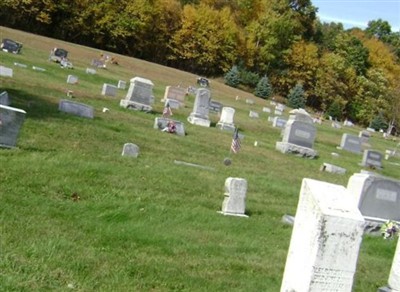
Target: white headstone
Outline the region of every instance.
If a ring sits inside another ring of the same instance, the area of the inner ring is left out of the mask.
[[[123,147],[122,156],[128,156],[132,157],[137,158],[139,154],[139,148],[136,144],[130,143],[125,143]]]
[[[273,127],[284,128],[286,126],[287,120],[279,117],[274,117],[273,120]]]
[[[323,164],[320,169],[322,171],[324,171],[337,174],[344,174],[346,173],[346,169],[332,164],[327,163],[323,163]]]
[[[16,62],[14,62],[14,65],[18,67],[25,68],[29,67],[25,64],[20,63]]]
[[[364,220],[356,205],[346,193],[346,189],[342,186],[305,178],[302,183],[296,215],[280,292],[296,291],[301,292],[320,292],[324,291],[351,292],[364,226]]]
[[[222,110],[220,119],[216,126],[216,127],[221,129],[222,130],[235,130],[235,127],[233,119],[234,118],[235,110],[234,108],[230,107],[223,107]]]
[[[388,283],[393,292],[400,291],[400,237],[399,237],[392,265],[391,269]]]
[[[118,86],[117,84],[118,89],[120,89],[125,90],[126,88],[126,82],[122,80],[119,80],[118,82]]]
[[[196,125],[208,127],[210,127],[211,122],[209,119],[209,106],[211,95],[209,90],[204,88],[199,88],[197,91],[195,100],[193,110],[187,119],[189,123]]]
[[[245,203],[247,188],[247,181],[242,178],[238,178],[228,177],[225,182],[225,197],[222,206],[222,213],[226,215],[230,215],[247,217],[245,214]]]
[[[95,69],[91,68],[86,68],[86,73],[88,74],[95,75],[97,72]]]
[[[73,75],[68,75],[67,79],[67,83],[72,84],[77,84],[78,82],[78,77]]]
[[[248,104],[253,105],[254,103],[255,102],[251,99],[246,99],[246,104]]]
[[[117,92],[117,87],[113,85],[105,83],[106,84],[103,84],[102,90],[101,94],[105,96],[116,96]]]
[[[268,107],[263,107],[263,112],[270,113],[271,113],[271,109]]]
[[[24,122],[26,113],[24,110],[0,104],[0,147],[11,148],[16,146],[17,139],[19,135],[20,130]]]
[[[252,118],[259,118],[259,114],[258,113],[254,111],[250,111],[249,113],[249,117]]]
[[[14,69],[10,68],[4,66],[0,66],[0,76],[3,77],[13,77],[13,70]]]

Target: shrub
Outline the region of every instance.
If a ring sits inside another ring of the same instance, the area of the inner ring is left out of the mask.
[[[303,108],[305,107],[305,103],[304,90],[302,84],[298,83],[296,86],[291,89],[288,95],[288,106],[289,106],[296,109],[299,108]]]
[[[267,76],[265,76],[261,78],[257,84],[254,94],[255,96],[260,97],[266,99],[272,95],[272,87]]]
[[[224,77],[224,83],[228,85],[235,88],[239,86],[240,82],[240,79],[238,67],[235,64],[231,69],[231,70],[226,73]]]

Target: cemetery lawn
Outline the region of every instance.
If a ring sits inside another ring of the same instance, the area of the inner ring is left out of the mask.
[[[188,95],[185,108],[173,111],[173,118],[184,122],[187,135],[183,137],[172,135],[153,129],[154,119],[160,116],[163,109],[162,99],[166,85],[196,86],[196,75],[115,54],[120,65],[108,65],[108,69],[97,69],[95,76],[84,73],[92,60],[100,56],[99,50],[0,27],[0,35],[23,43],[22,54],[18,55],[0,52],[0,65],[14,69],[14,78],[0,77],[0,92],[7,91],[14,107],[24,109],[27,114],[15,149],[0,149],[0,183],[1,237],[0,285],[4,291],[170,291],[279,291],[293,226],[281,222],[283,214],[295,215],[302,179],[306,177],[346,186],[350,176],[361,170],[361,156],[336,149],[344,132],[358,135],[360,127],[333,129],[328,120],[317,126],[317,136],[314,148],[320,156],[313,160],[283,154],[275,150],[275,143],[281,140],[279,129],[273,128],[262,108],[270,102],[225,85],[219,80],[211,80],[211,98],[236,109],[235,123],[245,137],[240,151],[237,155],[228,154],[233,135],[213,127],[220,120],[217,114],[211,113],[212,128],[191,125],[186,120],[193,107],[194,95]],[[358,292],[373,291],[386,285],[397,241],[386,241],[379,237],[365,235],[361,246],[353,290]],[[152,114],[120,108],[119,101],[125,97],[127,90],[119,90],[116,97],[101,96],[103,83],[117,84],[120,79],[129,82],[135,75],[153,80],[155,100]],[[239,177],[247,180],[246,213],[249,219],[219,215],[224,197],[224,184],[227,177]],[[73,100],[95,107],[95,119],[87,119],[58,112],[58,104],[68,90],[73,90]],[[67,49],[75,69],[64,69],[47,59],[53,46]],[[374,149],[384,153],[386,149],[394,149],[399,141],[381,139],[381,133],[374,133],[370,141]],[[383,161],[382,175],[400,179],[399,157]],[[138,159],[120,156],[124,143],[135,143],[141,148]],[[325,162],[340,166],[348,171],[343,175],[320,172],[320,166]],[[210,170],[175,164],[176,160],[214,168]],[[80,83],[73,85],[65,83],[69,74],[77,76]],[[248,118],[250,109],[259,112],[260,119]],[[222,164],[225,157],[233,159],[230,167]],[[255,105],[245,104],[246,97],[255,100]],[[44,72],[31,70],[33,65],[44,68]],[[14,63],[27,64],[27,68],[17,67]],[[339,153],[341,157],[332,157],[331,152]]]

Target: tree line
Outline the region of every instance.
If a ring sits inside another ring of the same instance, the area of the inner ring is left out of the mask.
[[[399,125],[400,112],[400,32],[392,32],[388,22],[380,19],[370,21],[367,28],[346,30],[341,23],[321,23],[316,14],[318,9],[308,0],[78,0],[7,0],[0,3],[0,24],[30,32],[115,52],[211,77],[224,76],[227,84],[252,91],[265,98],[281,96],[286,99],[294,90],[304,95],[304,105],[323,112],[337,119],[347,118],[366,126],[379,119],[379,129]],[[260,82],[264,84],[266,90],[256,89]]]

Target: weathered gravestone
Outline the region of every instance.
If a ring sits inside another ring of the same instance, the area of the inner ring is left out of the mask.
[[[346,193],[346,189],[342,186],[305,178],[302,183],[298,205],[288,253],[280,292],[320,292],[324,291],[351,292],[364,226],[364,220],[354,201]]]
[[[263,112],[270,113],[271,113],[271,109],[268,107],[263,107]]]
[[[249,217],[245,213],[245,203],[247,188],[247,181],[242,178],[238,178],[228,177],[225,182],[225,196],[224,200],[222,204],[222,209],[221,214],[228,215],[244,217]]]
[[[287,121],[286,119],[279,117],[274,117],[273,120],[273,127],[284,128],[285,128]]]
[[[4,67],[5,66],[0,66],[0,76],[3,77],[11,77],[12,79],[13,75],[13,70],[12,68]]]
[[[70,84],[77,84],[78,82],[78,77],[73,75],[68,75],[67,79],[67,83]]]
[[[97,72],[95,69],[91,68],[86,68],[86,73],[88,74],[95,75]]]
[[[179,121],[166,118],[162,117],[156,117],[155,120],[153,128],[156,129],[162,130],[166,128],[168,126],[168,122],[172,121],[175,123],[176,129],[176,134],[180,136],[185,136],[185,132],[184,125],[183,123]]]
[[[362,148],[361,147],[361,141],[359,137],[344,133],[346,134],[343,134],[340,145],[340,149],[355,153],[361,153]]]
[[[222,130],[234,131],[235,129],[234,121],[233,120],[235,112],[235,109],[231,107],[223,107],[222,110],[220,119],[216,126],[216,127],[221,129]]]
[[[246,99],[246,104],[248,104],[253,105],[254,103],[255,102],[251,99]]]
[[[379,288],[378,292],[399,292],[400,290],[400,236],[397,243],[397,245],[390,272],[388,283],[388,287],[385,287]]]
[[[7,148],[11,148],[16,146],[18,136],[21,128],[24,122],[25,117],[26,113],[24,110],[0,104],[0,147]]]
[[[221,113],[223,107],[222,103],[212,100],[210,100],[209,106],[209,110],[216,113]]]
[[[324,171],[337,174],[344,174],[346,173],[346,169],[343,168],[332,164],[327,163],[323,163],[323,164],[320,169],[320,171]]]
[[[275,109],[274,112],[275,115],[281,116],[282,115],[282,111],[277,109]]]
[[[137,158],[139,154],[139,148],[136,144],[130,143],[125,143],[123,147],[122,156],[128,156],[132,157]]]
[[[174,109],[178,109],[183,106],[184,106],[186,93],[187,91],[185,88],[177,86],[167,86],[165,90],[164,97],[162,101],[165,101],[165,103],[169,103],[171,108]]]
[[[255,119],[259,118],[259,114],[258,113],[254,111],[250,111],[249,113],[249,117],[252,118],[257,118]]]
[[[120,101],[120,106],[126,108],[137,110],[146,111],[152,111],[152,105],[154,101],[153,90],[154,85],[152,81],[144,78],[139,77],[135,77],[130,80],[130,86],[127,94],[125,98]]]
[[[193,110],[187,119],[189,123],[196,125],[208,127],[210,127],[211,122],[209,119],[209,111],[210,95],[210,91],[207,89],[203,88],[199,88],[197,91],[195,100]]]
[[[312,119],[310,115],[303,109],[297,110],[292,110],[288,121],[283,131],[283,135],[282,142],[276,142],[276,149],[284,153],[294,153],[299,154],[302,156],[313,158],[318,154],[313,148],[312,150],[316,135],[316,129]]]
[[[371,136],[371,132],[370,132],[366,130],[363,130],[359,132],[359,134],[360,140],[362,144],[366,144],[368,143]]]
[[[114,85],[108,84],[107,83],[103,84],[103,85],[101,94],[105,96],[116,96],[117,92],[117,87]]]
[[[4,92],[0,93],[0,105],[4,105],[9,106],[10,104],[10,99],[7,91],[2,91]]]
[[[382,168],[382,160],[383,156],[380,152],[373,150],[364,150],[363,156],[361,164],[362,166],[374,168],[378,168],[378,169]]]
[[[122,80],[119,80],[117,85],[118,89],[120,89],[125,90],[126,88],[126,82]]]
[[[347,189],[349,194],[356,202],[363,216],[368,220],[381,222],[385,222],[388,220],[400,221],[400,181],[371,173],[365,172],[367,173],[356,173],[351,176],[348,182]]]
[[[62,99],[59,103],[59,111],[75,115],[82,117],[89,118],[93,119],[94,115],[94,111],[93,107],[82,103],[75,102],[68,100]]]

